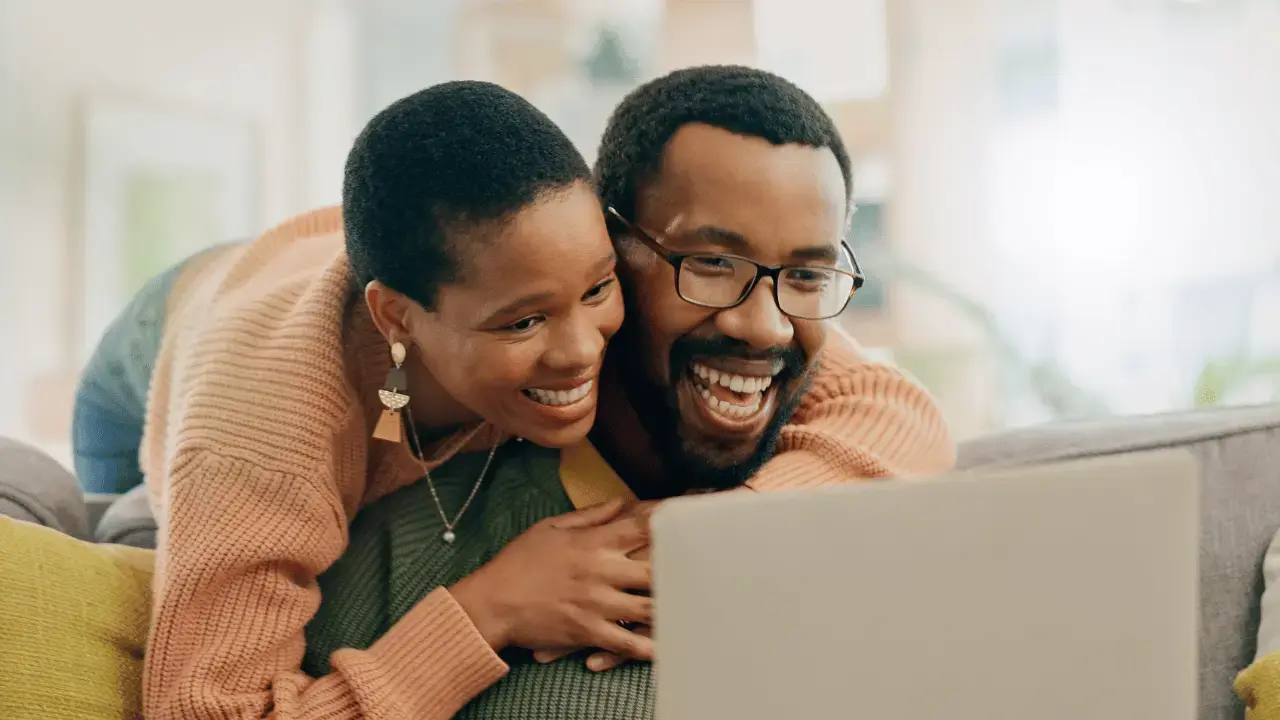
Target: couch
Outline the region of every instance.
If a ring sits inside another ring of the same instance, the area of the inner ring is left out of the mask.
[[[962,468],[1011,466],[1162,448],[1186,447],[1200,459],[1202,470],[1202,538],[1200,554],[1201,621],[1199,631],[1200,695],[1199,720],[1233,720],[1244,717],[1244,709],[1231,688],[1236,673],[1253,662],[1261,593],[1261,562],[1280,524],[1280,405],[1274,405],[1056,424],[995,434],[962,444],[957,464]]]
[[[1244,708],[1232,691],[1233,677],[1254,659],[1261,581],[1261,561],[1280,524],[1280,405],[1274,405],[1055,424],[989,435],[961,444],[958,461],[960,469],[1004,467],[1160,448],[1185,447],[1197,456],[1202,464],[1202,504],[1200,666],[1200,720],[1234,720],[1244,717]],[[65,531],[101,541],[144,547],[154,544],[155,530],[143,491],[135,491],[119,498],[90,497],[87,511],[74,500],[74,482],[64,469],[20,446],[0,444],[0,513],[15,512],[37,522],[62,522]],[[38,482],[58,484],[63,490],[50,493],[45,485],[42,504],[34,490]]]
[[[74,477],[69,471],[42,452],[28,445],[0,437],[0,515],[57,529],[78,539],[152,549],[155,544],[155,526],[143,487],[124,496],[100,495],[83,495]]]

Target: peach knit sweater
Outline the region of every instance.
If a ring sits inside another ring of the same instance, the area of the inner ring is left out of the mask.
[[[349,522],[361,507],[420,478],[423,470],[404,445],[369,442],[378,407],[372,402],[389,366],[388,354],[361,303],[351,301],[340,210],[332,207],[296,217],[249,244],[226,252],[182,275],[174,289],[164,340],[153,377],[141,460],[160,527],[153,624],[145,665],[143,704],[147,720],[235,719],[328,720],[367,718],[445,720],[507,671],[445,588],[431,593],[368,650],[341,650],[332,655],[332,674],[316,679],[301,672],[305,627],[321,601],[316,579],[339,558],[347,544]],[[751,483],[759,489],[818,485],[862,478],[938,472],[951,466],[955,452],[940,415],[925,391],[892,368],[867,362],[848,338],[837,337],[827,346],[822,369],[781,440],[778,454]],[[466,445],[487,446],[498,438],[488,425],[448,438],[430,453],[433,467]]]

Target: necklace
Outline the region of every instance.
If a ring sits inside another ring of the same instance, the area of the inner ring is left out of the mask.
[[[446,515],[429,470],[424,470],[426,482],[445,529],[441,537],[444,542],[451,545],[456,539],[455,529],[457,525],[477,494],[487,473],[501,440],[500,438],[493,446],[477,479],[465,501],[451,520]],[[425,465],[426,461],[419,445],[416,430],[413,423],[411,411],[406,410],[405,417],[408,423],[411,448],[418,460]]]

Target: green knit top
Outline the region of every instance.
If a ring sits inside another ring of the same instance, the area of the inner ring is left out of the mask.
[[[362,509],[350,526],[350,545],[338,562],[318,580],[322,593],[322,605],[306,629],[307,646],[303,669],[315,678],[329,673],[329,655],[341,648],[367,649],[431,590],[453,584],[492,558],[500,549],[537,521],[575,509],[560,481],[560,453],[527,443],[509,443],[498,450],[484,484],[455,529],[457,539],[451,546],[442,540],[444,525],[425,478]],[[535,663],[527,651],[510,650],[501,654],[511,668],[510,673],[464,707],[455,718],[472,720],[637,720],[653,718],[652,665],[633,662],[602,674],[589,671],[581,654],[547,665]],[[456,456],[431,474],[446,515],[453,516],[469,494],[486,459],[488,452]]]

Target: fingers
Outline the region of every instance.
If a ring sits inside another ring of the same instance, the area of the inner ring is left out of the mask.
[[[588,657],[586,663],[587,668],[594,672],[602,672],[613,669],[625,663],[628,659],[616,654],[608,652],[597,652]]]
[[[605,652],[631,659],[653,661],[653,642],[647,633],[641,633],[626,629],[612,622],[603,621],[596,633],[596,640],[590,644],[600,648]]]
[[[588,669],[594,672],[602,672],[616,668],[626,662],[627,660],[621,656],[610,652],[598,652],[589,656],[586,661],[586,665]]]
[[[649,624],[652,620],[653,601],[649,596],[620,592],[610,592],[597,603],[601,614],[605,617],[612,618],[624,618],[627,622]]]
[[[578,529],[601,525],[614,519],[627,507],[624,499],[616,498],[603,503],[552,518],[549,523],[551,527],[562,529]]]
[[[546,650],[539,650],[534,652],[533,656],[535,661],[541,664],[546,664],[555,662],[566,657],[577,650],[569,648],[568,649]]]
[[[597,672],[603,672],[617,667],[632,659],[612,652],[596,652],[589,656],[586,662],[588,669]],[[632,632],[647,638],[652,638],[652,627],[648,625],[641,625],[633,628]]]
[[[587,530],[595,536],[594,540],[604,545],[629,553],[649,544],[649,513],[639,513],[624,516]]]
[[[613,652],[599,651],[591,654],[586,661],[587,668],[594,672],[602,672],[616,668],[634,659]],[[544,650],[536,651],[533,656],[536,662],[543,664],[551,663],[561,660],[577,651],[573,649],[563,649],[559,650]],[[652,627],[648,625],[637,625],[630,631],[635,634],[647,638],[652,638]]]
[[[648,592],[651,588],[652,576],[650,563],[621,556],[615,556],[607,559],[600,567],[600,580],[610,586],[623,590],[643,591]]]

